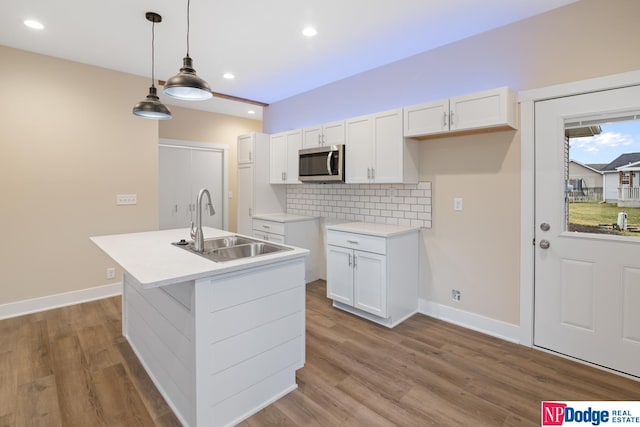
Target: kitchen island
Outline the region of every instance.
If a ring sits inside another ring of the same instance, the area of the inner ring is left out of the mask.
[[[305,364],[305,259],[309,251],[297,248],[291,250],[224,262],[215,262],[171,244],[189,236],[187,229],[91,237],[92,241],[124,269],[122,307],[123,333],[160,392],[185,426],[223,426],[236,424],[296,388],[295,371]],[[224,237],[232,233],[204,227],[205,238]]]

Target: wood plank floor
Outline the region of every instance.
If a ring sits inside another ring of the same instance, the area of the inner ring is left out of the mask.
[[[243,422],[240,426],[462,426],[540,426],[540,400],[640,400],[640,382],[632,380],[538,351],[497,339],[418,314],[391,330],[332,308],[325,296],[325,283],[319,280],[307,286],[307,358],[305,367],[298,372],[298,389]],[[181,425],[155,388],[121,333],[120,297],[97,301],[0,321],[0,426],[176,426]]]

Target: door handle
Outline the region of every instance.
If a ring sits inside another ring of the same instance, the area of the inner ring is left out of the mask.
[[[326,162],[327,170],[328,175],[332,175],[331,163],[332,163],[333,152],[331,151],[329,151]]]
[[[550,246],[550,242],[546,240],[541,240],[539,244],[541,249],[548,249]]]

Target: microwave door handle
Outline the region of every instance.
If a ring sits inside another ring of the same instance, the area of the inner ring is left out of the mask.
[[[332,151],[329,151],[327,158],[327,171],[328,175],[332,175],[331,163],[332,157]]]

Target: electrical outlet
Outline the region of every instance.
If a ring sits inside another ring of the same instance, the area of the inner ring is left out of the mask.
[[[111,267],[112,268],[107,268],[106,273],[106,278],[109,279],[114,279],[115,277],[115,268]]]
[[[458,290],[452,289],[451,294],[451,299],[455,301],[460,301],[461,297],[461,292]]]
[[[454,198],[454,210],[457,211],[462,211],[463,209],[463,199],[461,198]]]
[[[116,204],[119,205],[136,205],[137,203],[137,195],[135,194],[118,194],[116,197]]]

